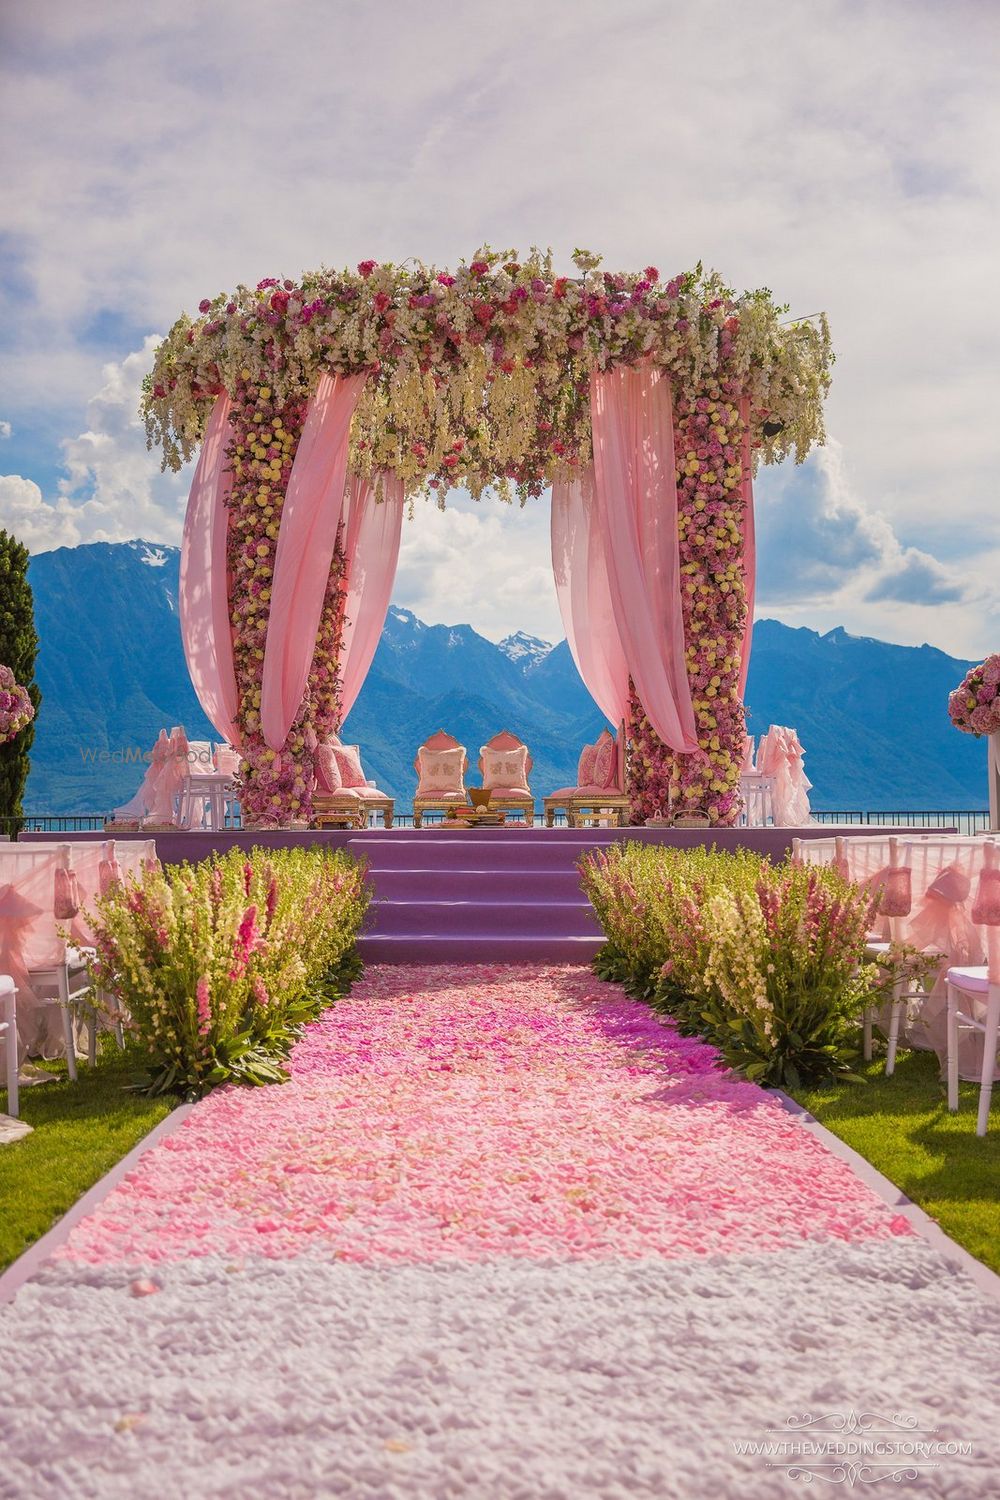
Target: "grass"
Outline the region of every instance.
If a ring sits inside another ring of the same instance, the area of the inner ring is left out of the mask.
[[[174,1100],[148,1098],[125,1089],[137,1070],[137,1063],[110,1043],[93,1069],[81,1063],[78,1082],[58,1081],[21,1089],[20,1114],[34,1129],[32,1134],[0,1148],[0,1269],[11,1263],[22,1251],[46,1232],[84,1193],[172,1110]],[[60,1072],[65,1065],[44,1063],[45,1071]],[[6,1109],[6,1091],[0,1091],[0,1113]]]
[[[929,1214],[951,1238],[992,1269],[1000,1273],[1000,1085],[995,1086],[988,1134],[980,1138],[974,1134],[979,1085],[961,1084],[959,1112],[950,1114],[936,1056],[925,1052],[901,1053],[894,1076],[886,1079],[882,1057],[859,1069],[867,1078],[864,1085],[846,1083],[820,1089],[794,1091],[793,1097],[834,1134],[859,1153]]]

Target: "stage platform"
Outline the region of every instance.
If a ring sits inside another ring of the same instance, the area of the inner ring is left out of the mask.
[[[155,837],[158,856],[164,864],[198,861],[219,850],[323,845],[344,848],[367,861],[374,894],[360,948],[365,962],[486,963],[530,961],[563,963],[590,961],[603,940],[592,910],[580,887],[577,865],[583,853],[629,840],[678,848],[713,846],[727,851],[746,847],[779,862],[790,850],[793,838],[831,838],[841,834],[879,836],[925,832],[946,833],[955,829],[910,829],[869,825],[814,825],[802,828],[685,829],[663,828],[590,829],[544,828],[449,829],[442,826],[354,831],[206,832],[171,831],[130,837]],[[28,836],[55,842],[107,837],[128,838],[130,834],[54,834]]]

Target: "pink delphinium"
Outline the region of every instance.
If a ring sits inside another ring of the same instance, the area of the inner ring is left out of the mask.
[[[198,1031],[200,1036],[205,1037],[210,1033],[212,1025],[212,1016],[209,983],[207,977],[203,976],[198,980],[196,988],[196,1005],[198,1021]]]

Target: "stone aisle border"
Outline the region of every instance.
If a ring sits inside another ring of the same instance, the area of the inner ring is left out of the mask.
[[[996,1492],[1000,1308],[774,1097],[720,1069],[714,1054],[580,968],[517,966],[375,967],[295,1048],[292,1080],[281,1088],[217,1091],[135,1160],[0,1314],[0,1360],[9,1401],[0,1443],[0,1497],[230,1496],[495,1497],[499,1500],[790,1495],[804,1478],[970,1500]]]

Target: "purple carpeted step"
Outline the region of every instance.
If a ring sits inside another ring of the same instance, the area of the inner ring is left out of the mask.
[[[469,870],[458,868],[372,869],[370,876],[378,900],[445,900],[455,898],[469,900],[510,900],[513,894],[523,901],[566,901],[583,900],[579,872],[574,868],[563,870]]]
[[[386,936],[374,935],[360,939],[359,952],[365,963],[432,963],[437,964],[514,963],[526,961],[556,963],[588,963],[603,943],[602,937],[551,937],[536,935],[519,937],[472,934],[465,936],[420,936],[408,935]]]
[[[484,902],[459,899],[437,901],[377,901],[372,905],[366,930],[373,935],[462,936],[471,932],[480,937],[515,938],[537,935],[557,937],[595,936],[600,931],[590,903],[553,901]]]
[[[572,871],[588,845],[585,836],[578,836],[571,842],[551,838],[544,833],[526,834],[517,839],[504,838],[502,829],[494,835],[439,836],[432,833],[421,833],[406,839],[395,837],[366,837],[351,841],[351,851],[365,858],[373,871],[391,869],[502,870],[506,871],[553,870]]]

